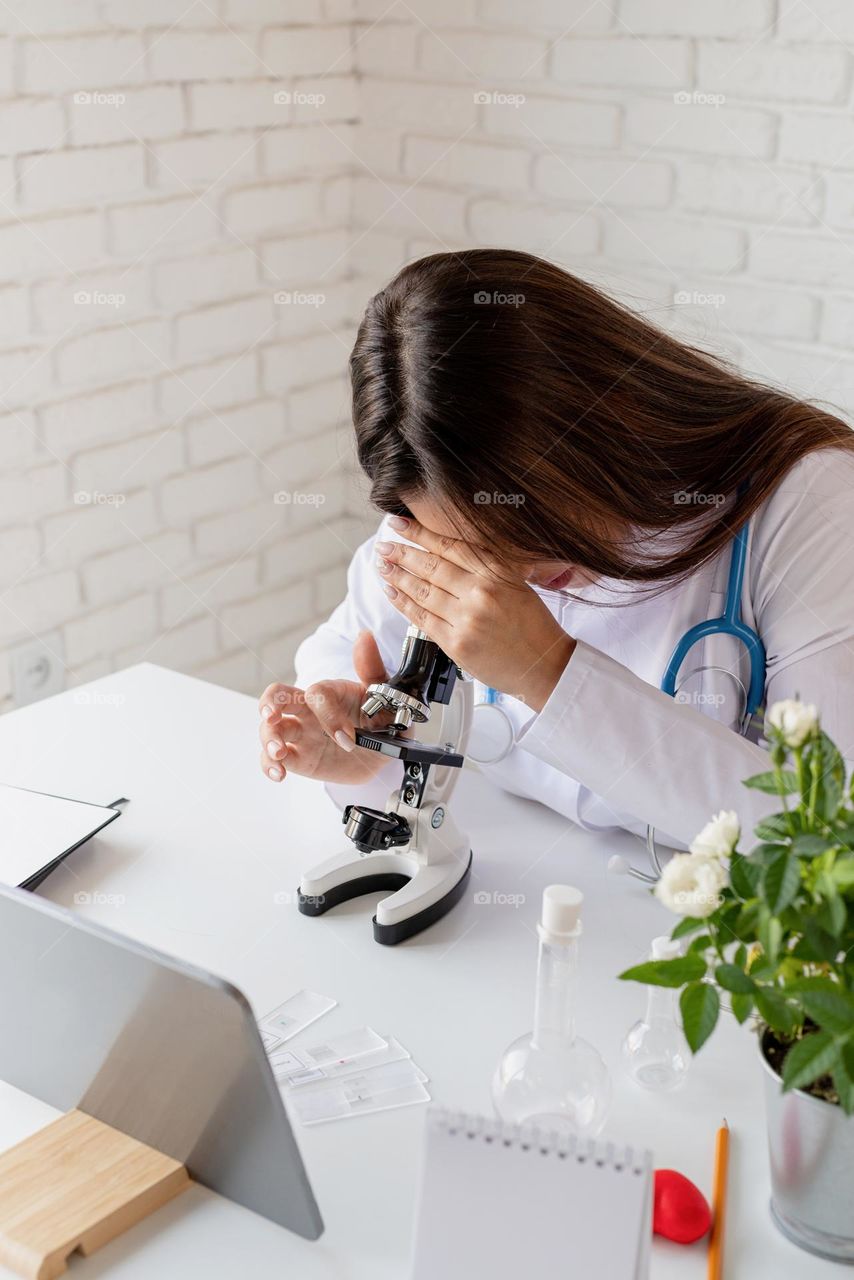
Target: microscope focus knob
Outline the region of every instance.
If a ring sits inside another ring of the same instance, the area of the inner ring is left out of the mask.
[[[412,837],[411,829],[405,819],[395,813],[388,813],[357,804],[350,804],[345,807],[342,817],[346,834],[361,852],[368,853],[408,843]]]

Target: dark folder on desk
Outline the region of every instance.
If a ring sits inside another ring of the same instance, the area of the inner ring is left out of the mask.
[[[0,883],[32,890],[73,851],[120,815],[119,807],[98,805],[0,783]]]

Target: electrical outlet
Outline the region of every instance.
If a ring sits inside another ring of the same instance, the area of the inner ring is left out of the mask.
[[[11,650],[9,656],[13,699],[16,706],[23,706],[62,691],[65,686],[65,668],[62,656],[63,652],[60,632],[55,632],[26,642]]]

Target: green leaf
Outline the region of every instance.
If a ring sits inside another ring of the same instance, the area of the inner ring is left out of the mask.
[[[839,951],[839,944],[835,939],[820,923],[816,917],[805,917],[803,924],[804,936],[812,952],[812,956],[803,958],[813,958],[821,962],[830,963],[834,962]]]
[[[686,952],[690,955],[694,953],[701,954],[713,946],[711,935],[707,933],[699,935],[691,941]]]
[[[787,982],[786,987],[787,993],[802,994],[815,991],[836,993],[840,991],[840,983],[829,976],[821,974],[816,974],[808,976],[799,976]]]
[[[809,1017],[820,1027],[838,1035],[846,1035],[854,1029],[854,996],[843,990],[812,989],[802,992],[801,1001]]]
[[[800,1014],[777,988],[769,986],[757,986],[754,995],[757,1011],[766,1023],[775,1030],[785,1035],[792,1035],[800,1024]]]
[[[837,859],[829,873],[830,877],[836,888],[843,890],[854,886],[854,856],[845,856]]]
[[[729,868],[730,882],[732,889],[742,901],[747,901],[757,896],[762,870],[761,866],[740,854],[733,854],[730,860]]]
[[[841,755],[836,746],[823,731],[819,736],[818,741],[811,744],[805,753],[805,763],[808,771],[812,776],[813,768],[817,768],[819,776],[818,799],[816,809],[817,815],[829,823],[836,817],[842,798],[845,776],[845,766]]]
[[[744,1023],[752,1011],[754,1006],[754,998],[752,994],[733,993],[731,997],[730,1004],[734,1015],[740,1024]]]
[[[719,986],[731,993],[746,994],[752,993],[755,988],[755,984],[751,977],[746,974],[743,969],[734,964],[725,963],[717,966],[715,970],[715,978]]]
[[[845,771],[845,764],[842,754],[827,733],[822,730],[819,734],[818,745],[822,758],[824,773],[832,773],[839,783],[844,785]],[[814,743],[812,749],[816,749]]]
[[[816,810],[819,816],[828,822],[832,821],[838,811],[842,797],[842,788],[834,777],[825,776],[819,787],[819,795]]]
[[[708,983],[695,980],[686,986],[680,997],[680,1007],[683,1024],[683,1030],[692,1052],[697,1053],[713,1031],[719,1015],[719,997],[716,989]]]
[[[834,825],[833,837],[834,843],[842,846],[849,851],[854,851],[854,823],[846,822],[841,825]],[[854,785],[854,770],[852,773],[852,785]]]
[[[776,843],[761,842],[754,847],[748,855],[751,861],[757,863],[760,867],[764,867],[770,859],[778,853],[780,849],[781,841],[774,842]],[[789,836],[786,841],[787,846],[790,845],[793,837]]]
[[[792,843],[792,850],[798,857],[814,857],[820,855],[830,847],[832,842],[825,837],[814,833],[801,833],[794,837]]]
[[[798,862],[790,850],[782,848],[766,866],[762,874],[761,885],[761,893],[772,915],[778,915],[794,900],[800,886],[800,870]]]
[[[787,841],[790,837],[801,829],[799,815],[794,813],[787,815],[781,814],[773,815],[759,822],[755,828],[755,834],[761,840],[777,844]]]
[[[664,960],[648,961],[630,968],[619,975],[620,979],[635,981],[653,985],[674,988],[682,986],[686,983],[701,978],[706,972],[706,963],[698,954]]]
[[[727,936],[731,934],[733,927],[743,908],[743,904],[732,897],[728,897],[722,905],[708,917],[706,922],[711,933],[717,936],[723,941],[729,940]]]
[[[753,900],[742,907],[736,920],[731,927],[734,938],[750,943],[754,942],[756,938],[757,923],[759,912],[759,905],[757,901]]]
[[[850,1040],[840,1046],[840,1059],[844,1069],[848,1075],[854,1078],[854,1044]]]
[[[838,1047],[832,1035],[828,1031],[809,1032],[788,1050],[783,1066],[782,1078],[784,1091],[804,1087],[829,1072],[833,1071],[839,1059]]]
[[[676,940],[691,934],[701,928],[706,926],[707,922],[705,918],[699,918],[685,917],[675,926],[671,933],[671,939]]]
[[[847,911],[843,898],[834,893],[826,899],[818,909],[816,915],[822,926],[829,933],[837,939],[842,932],[846,923]]]
[[[773,772],[765,772],[757,774],[743,780],[743,785],[769,794],[780,795],[796,794],[799,789],[797,776],[794,772],[781,770],[779,775]]]

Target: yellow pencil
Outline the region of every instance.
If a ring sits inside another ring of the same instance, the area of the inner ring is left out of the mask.
[[[725,1224],[729,1147],[729,1127],[724,1117],[716,1136],[713,1183],[712,1226],[709,1246],[707,1280],[720,1280],[722,1272]]]

